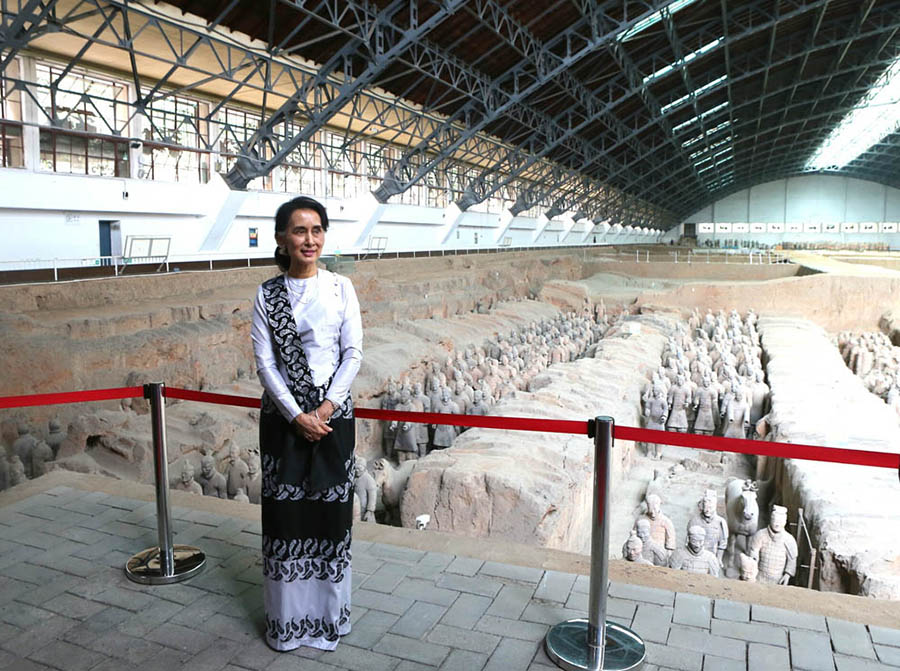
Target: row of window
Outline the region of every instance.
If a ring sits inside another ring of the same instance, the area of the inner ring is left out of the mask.
[[[178,95],[164,94],[149,88],[140,89],[145,112],[138,114],[130,99],[130,84],[76,68],[40,61],[35,63],[35,82],[27,82],[35,101],[40,149],[39,169],[61,173],[124,177],[198,184],[207,182],[212,170],[224,174],[232,168],[242,145],[254,134],[260,121],[259,113]],[[273,173],[252,181],[250,188],[350,199],[378,188],[383,175],[402,155],[402,147],[355,137],[349,144],[345,134],[324,130],[293,150]],[[25,163],[22,105],[23,96],[14,83],[22,81],[20,60],[14,58],[0,82],[0,167],[23,167]],[[460,197],[468,183],[479,173],[475,167],[459,164],[451,164],[432,170],[418,183],[395,198],[396,202],[441,207]],[[473,209],[496,211],[516,200],[512,189],[507,189]],[[300,127],[284,123],[275,134],[294,135]],[[139,148],[128,138],[140,138]]]

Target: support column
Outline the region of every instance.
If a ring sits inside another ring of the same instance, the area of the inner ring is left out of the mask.
[[[455,202],[451,202],[445,209],[443,214],[444,222],[438,235],[440,239],[440,245],[443,246],[449,243],[453,234],[458,228],[464,216],[465,212]]]
[[[551,219],[544,213],[542,212],[537,219],[538,224],[533,237],[531,241],[532,245],[536,245],[538,240],[547,227]]]
[[[208,216],[206,220],[212,220],[212,225],[199,251],[215,251],[219,250],[227,235],[244,201],[248,195],[246,191],[239,191],[231,190],[217,173],[213,173],[209,182],[204,188],[204,197],[210,197],[212,201],[220,203],[218,210]]]
[[[363,195],[360,199],[360,215],[359,220],[365,223],[361,232],[354,243],[354,247],[358,249],[367,247],[368,239],[374,229],[380,220],[386,208],[386,204],[378,201],[371,192]]]
[[[515,215],[508,209],[504,209],[499,216],[499,223],[497,229],[497,234],[494,240],[494,244],[497,246],[501,245],[508,232],[515,217]]]

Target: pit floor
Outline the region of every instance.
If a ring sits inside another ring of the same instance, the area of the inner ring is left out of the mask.
[[[271,669],[332,670],[496,669],[544,671],[554,668],[541,644],[549,626],[573,617],[586,617],[589,562],[584,556],[509,543],[359,523],[353,529],[353,629],[333,653],[304,649],[290,653],[273,653],[261,638],[262,619],[259,510],[256,506],[172,492],[175,542],[196,545],[209,556],[204,573],[178,585],[150,587],[128,582],[122,569],[129,556],[156,543],[156,511],[153,487],[59,470],[0,494],[0,669],[94,671],[139,668],[143,671]],[[647,671],[670,669],[698,671],[859,670],[900,668],[900,603],[803,590],[752,585],[615,561],[610,564],[609,618],[632,628],[647,641]]]

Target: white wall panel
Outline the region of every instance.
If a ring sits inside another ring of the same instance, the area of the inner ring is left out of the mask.
[[[751,222],[769,222],[776,221],[783,222],[785,213],[785,185],[784,180],[754,186],[750,189],[749,208],[749,217]]]

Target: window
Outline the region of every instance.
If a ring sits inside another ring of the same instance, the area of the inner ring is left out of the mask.
[[[222,174],[229,172],[233,167],[245,144],[252,136],[258,127],[259,113],[230,107],[223,107],[216,115],[215,120],[219,127],[217,148],[220,157],[216,164],[216,171]],[[247,185],[248,189],[266,190],[271,189],[271,173],[254,179]]]
[[[0,167],[24,167],[24,158],[21,116],[21,99],[19,91],[11,90],[9,80],[0,77]],[[7,73],[11,79],[18,78],[18,61],[14,59],[9,63]]]
[[[48,121],[57,128],[97,135],[127,135],[129,115],[128,90],[126,84],[75,68],[63,75],[65,68],[51,63],[37,63],[36,68],[37,100]]]
[[[46,170],[60,173],[81,174],[98,176],[129,177],[129,162],[128,141],[123,139],[105,138],[69,133],[55,129],[42,128],[40,134],[40,155],[41,167]]]
[[[209,104],[180,96],[168,95],[163,98],[152,100],[147,106],[147,116],[144,120],[143,135],[144,139],[139,176],[146,179],[173,181],[188,183],[205,183],[209,180],[210,160],[207,141],[208,129],[205,119]],[[144,96],[148,95],[150,91],[144,90]]]

